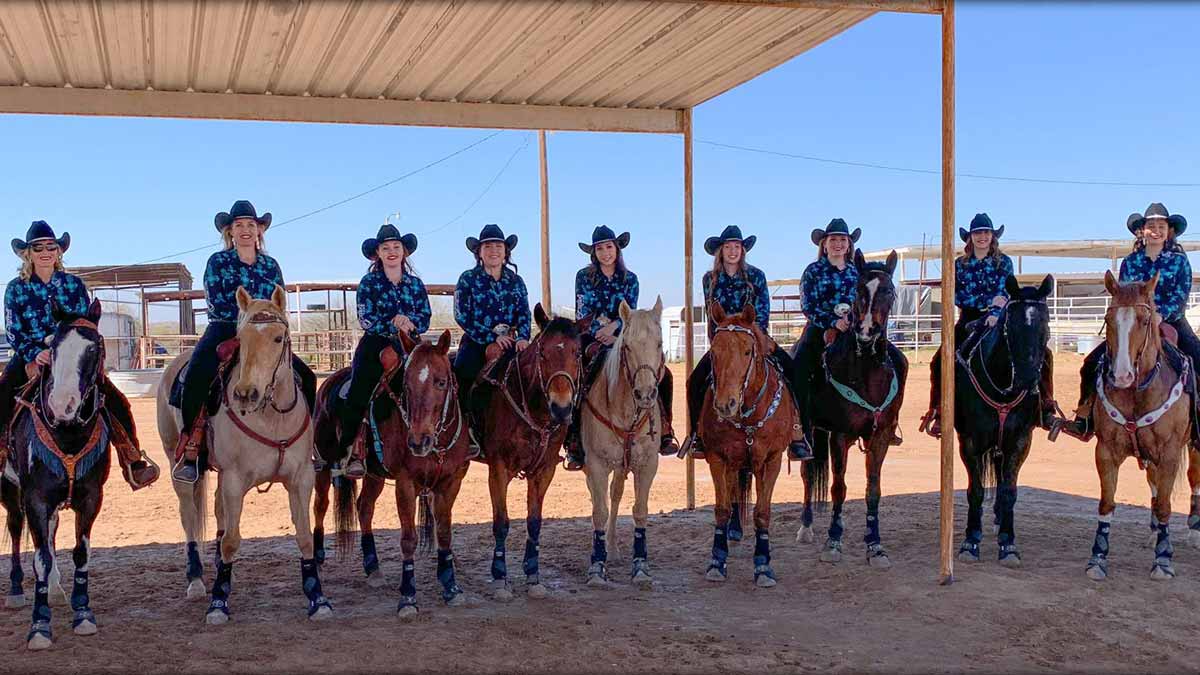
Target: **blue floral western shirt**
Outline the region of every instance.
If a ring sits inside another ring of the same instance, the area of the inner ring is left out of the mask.
[[[208,307],[209,322],[232,322],[237,320],[239,310],[236,299],[237,288],[242,285],[254,299],[270,299],[276,285],[283,285],[284,281],[279,265],[273,258],[262,252],[258,253],[255,264],[247,265],[241,261],[235,249],[229,249],[215,253],[209,258],[204,275],[204,283]]]
[[[702,279],[708,327],[708,334],[710,338],[715,334],[716,325],[709,311],[709,306],[714,298],[727,314],[741,312],[745,304],[752,303],[756,311],[756,321],[762,330],[769,335],[770,296],[765,277],[762,271],[748,263],[745,267],[745,278],[738,276],[729,276],[722,268],[714,288],[712,282],[713,271],[706,272]]]
[[[1163,250],[1153,261],[1142,249],[1129,255],[1122,261],[1119,277],[1120,282],[1143,282],[1149,280],[1156,271],[1160,274],[1155,291],[1155,302],[1159,313],[1166,321],[1175,321],[1182,317],[1187,307],[1192,279],[1192,273],[1187,254],[1181,250]]]
[[[506,266],[499,280],[494,279],[480,264],[462,274],[457,282],[454,298],[455,319],[468,338],[481,345],[490,344],[496,336],[493,330],[498,324],[508,324],[509,336],[519,340],[529,340],[531,335],[531,316],[526,285],[522,278]]]
[[[7,340],[16,354],[27,363],[33,362],[39,352],[47,348],[44,342],[46,336],[54,333],[58,324],[53,318],[52,307],[57,306],[61,314],[73,316],[86,316],[90,303],[89,293],[83,281],[74,275],[57,270],[47,284],[34,274],[27,282],[18,277],[8,283],[4,299]]]
[[[1008,276],[1013,274],[1013,266],[1011,258],[1001,253],[996,259],[989,256],[980,259],[973,256],[959,256],[955,261],[955,303],[958,308],[985,311],[998,316],[1001,309],[992,305],[993,299],[998,295],[1007,298],[1008,294],[1005,288],[1005,282]]]
[[[398,315],[405,315],[414,325],[414,338],[428,330],[431,314],[430,302],[423,282],[416,276],[405,273],[398,284],[393,284],[382,270],[368,272],[360,281],[356,295],[358,317],[360,324],[366,333],[388,337],[395,336],[398,332],[391,320]]]
[[[620,303],[623,298],[631,309],[636,309],[639,296],[639,283],[635,274],[627,270],[623,273],[607,277],[598,271],[594,276],[590,265],[578,271],[575,279],[576,317],[592,316],[592,320],[589,331],[594,334],[602,327],[601,316],[620,325],[619,310]]]
[[[832,327],[839,317],[834,313],[838,304],[852,305],[856,296],[858,277],[858,270],[854,265],[847,263],[841,271],[824,256],[807,266],[802,276],[801,288],[802,294],[801,309],[811,326],[823,330]]]

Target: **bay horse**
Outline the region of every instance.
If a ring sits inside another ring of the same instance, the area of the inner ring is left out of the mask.
[[[786,390],[785,376],[769,357],[775,348],[772,342],[756,323],[756,309],[749,303],[738,313],[728,315],[715,300],[709,309],[717,328],[710,342],[712,365],[712,385],[706,393],[697,428],[713,480],[716,499],[714,508],[715,526],[711,559],[705,578],[716,583],[726,581],[730,522],[733,502],[746,505],[750,485],[739,477],[746,469],[752,473],[756,497],[754,512],[756,539],[754,555],[754,581],[759,588],[775,587],[777,580],[770,563],[769,531],[772,495],[781,466],[783,453],[791,440],[794,426],[799,423],[799,414]]]
[[[905,392],[908,369],[907,359],[887,338],[888,317],[895,301],[894,273],[898,258],[894,250],[884,262],[867,263],[861,251],[856,251],[854,263],[859,273],[856,295],[849,317],[851,329],[837,335],[823,354],[823,372],[815,381],[811,395],[814,435],[824,435],[824,442],[814,439],[814,458],[803,465],[804,501],[801,527],[797,535],[798,541],[813,542],[813,501],[823,506],[827,500],[830,465],[833,473],[832,497],[833,505],[827,537],[820,556],[821,561],[837,563],[842,557],[844,527],[842,513],[847,491],[845,478],[851,445],[857,440],[864,451],[867,477],[865,549],[868,565],[886,569],[892,564],[881,541],[879,518],[882,467],[896,430]],[[809,385],[797,381],[797,387]]]
[[[435,344],[417,341],[402,331],[399,338],[406,357],[402,366],[385,375],[381,393],[371,402],[373,452],[367,452],[367,469],[375,481],[357,498],[364,531],[369,533],[375,503],[385,478],[395,480],[397,510],[401,525],[403,563],[398,616],[407,620],[417,616],[414,555],[418,547],[417,502],[420,495],[422,518],[432,530],[436,524],[438,579],[443,588],[442,599],[450,606],[461,606],[467,601],[456,581],[452,549],[452,508],[470,464],[469,436],[457,393],[457,386],[448,355],[451,335],[446,329]],[[338,482],[338,541],[346,543],[350,536],[346,525],[352,521],[353,500],[343,493],[353,489],[348,480]],[[322,388],[326,392],[339,385],[337,375]],[[422,538],[427,547],[429,532],[423,528]],[[374,550],[373,535],[363,534],[371,539],[371,554]]]
[[[111,459],[109,448],[110,430],[102,412],[104,403],[100,388],[105,343],[97,328],[101,315],[101,302],[95,298],[84,317],[66,317],[53,310],[58,327],[45,341],[52,355],[50,367],[42,367],[18,397],[7,446],[9,450],[0,487],[0,496],[8,514],[8,529],[12,542],[9,607],[23,606],[24,598],[20,548],[23,521],[27,526],[33,543],[35,581],[32,620],[26,643],[28,650],[43,650],[52,646],[50,591],[65,599],[54,549],[60,510],[71,509],[75,514],[75,546],[71,554],[75,567],[70,603],[73,612],[72,629],[76,635],[95,635],[99,629],[89,600],[89,569],[92,529],[101,507]]]
[[[994,512],[997,526],[998,560],[1005,567],[1021,566],[1021,557],[1015,540],[1014,509],[1017,498],[1019,472],[1029,453],[1033,431],[1041,413],[1039,385],[1043,369],[1051,357],[1046,346],[1049,335],[1049,314],[1046,299],[1053,290],[1054,278],[1048,274],[1038,287],[1020,287],[1015,277],[1009,274],[1005,283],[1008,299],[994,327],[975,334],[956,350],[955,387],[955,429],[959,444],[959,455],[968,473],[968,514],[964,541],[959,549],[958,561],[979,562],[982,537],[982,505],[988,484],[995,481]]]
[[[1105,347],[1097,371],[1097,394],[1092,406],[1097,438],[1096,465],[1100,480],[1099,521],[1086,571],[1089,578],[1099,581],[1108,577],[1109,536],[1119,467],[1130,456],[1146,471],[1152,492],[1152,514],[1156,527],[1155,556],[1150,575],[1153,580],[1174,579],[1173,550],[1167,525],[1172,509],[1172,490],[1185,471],[1184,463],[1190,437],[1191,412],[1185,387],[1192,365],[1185,355],[1176,367],[1168,357],[1160,331],[1162,319],[1155,309],[1154,294],[1159,278],[1157,272],[1147,282],[1119,283],[1110,271],[1105,274],[1105,287],[1113,298],[1105,315]]]
[[[216,576],[205,621],[212,626],[229,622],[233,563],[241,543],[240,522],[245,496],[250,489],[266,483],[265,493],[277,481],[286,487],[296,540],[301,554],[301,578],[310,620],[321,620],[332,616],[332,605],[323,594],[314,554],[308,511],[314,486],[312,417],[304,401],[292,367],[291,341],[284,288],[276,286],[270,300],[254,300],[242,286],[236,292],[239,314],[236,338],[237,355],[222,362],[218,410],[207,421],[206,441],[209,467],[217,471],[215,513],[217,524]],[[202,568],[197,545],[202,541],[206,498],[206,473],[194,484],[173,481],[187,540],[188,597],[203,596]],[[174,452],[183,425],[180,410],[170,404],[169,391],[190,357],[191,351],[179,354],[168,366],[159,385],[157,415],[159,433],[169,462],[175,464]]]
[[[559,451],[565,438],[575,405],[581,369],[580,334],[590,322],[589,316],[575,322],[561,317],[550,318],[538,303],[533,316],[540,331],[524,350],[511,357],[491,362],[480,375],[471,393],[489,474],[488,482],[493,514],[494,551],[491,566],[492,584],[496,599],[511,600],[506,563],[506,541],[510,524],[507,506],[507,491],[512,479],[519,477],[527,480],[527,537],[523,562],[529,596],[536,599],[546,597],[548,593],[539,576],[539,552],[543,502],[558,464]]]
[[[633,472],[635,496],[633,507],[634,531],[631,580],[643,588],[653,583],[649,570],[646,533],[649,493],[657,468],[663,422],[657,391],[665,366],[661,334],[662,301],[660,296],[651,310],[632,310],[623,299],[618,310],[623,329],[606,354],[581,409],[581,439],[586,450],[584,469],[592,502],[593,540],[588,584],[601,585],[605,582],[608,553],[618,551],[616,521],[628,473]]]

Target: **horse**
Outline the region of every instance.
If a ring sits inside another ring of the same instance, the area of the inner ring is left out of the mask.
[[[1096,465],[1100,480],[1099,520],[1085,574],[1096,582],[1107,578],[1111,518],[1115,507],[1114,496],[1120,464],[1131,455],[1145,469],[1152,493],[1152,515],[1156,528],[1151,580],[1174,579],[1173,550],[1168,529],[1173,487],[1186,471],[1184,464],[1190,438],[1191,414],[1186,387],[1192,365],[1185,355],[1174,364],[1166,351],[1160,331],[1162,318],[1155,309],[1154,292],[1159,279],[1157,272],[1146,282],[1118,283],[1110,271],[1105,274],[1105,286],[1113,299],[1105,315],[1105,350],[1099,363],[1093,413],[1096,426]]]
[[[382,395],[375,398],[371,407],[371,425],[375,451],[367,456],[368,469],[375,481],[357,498],[364,531],[369,533],[375,503],[384,479],[395,479],[397,510],[401,525],[401,543],[404,556],[398,615],[403,621],[417,617],[414,555],[419,541],[416,524],[418,494],[423,522],[421,541],[427,551],[430,532],[436,526],[438,567],[436,576],[443,587],[442,598],[449,606],[461,606],[467,601],[456,581],[451,544],[452,508],[470,464],[469,434],[458,400],[457,387],[448,356],[451,335],[446,329],[435,344],[415,341],[402,331],[399,338],[407,357],[402,366],[383,382]],[[347,543],[353,507],[350,480],[338,482],[338,542]],[[334,384],[326,383],[322,390],[330,392],[341,380],[335,375]],[[370,537],[372,554],[374,550],[373,535],[363,534],[363,539]]]
[[[207,421],[207,465],[217,471],[215,510],[217,525],[216,574],[205,619],[207,624],[220,625],[229,622],[233,564],[241,542],[240,522],[245,496],[250,489],[266,483],[265,493],[277,481],[287,490],[295,537],[301,553],[302,589],[308,601],[308,618],[315,621],[332,617],[333,607],[323,594],[313,550],[308,511],[314,486],[312,417],[303,399],[292,365],[285,289],[277,285],[270,300],[254,300],[242,286],[235,293],[239,309],[235,357],[226,351],[219,378],[219,408]],[[188,598],[203,597],[203,570],[197,547],[203,536],[207,478],[204,472],[195,484],[173,481],[187,540]],[[174,359],[164,372],[157,395],[157,421],[163,447],[171,464],[183,423],[180,410],[170,404],[169,392],[192,354],[187,350]]]
[[[576,401],[581,368],[580,334],[591,321],[587,316],[574,322],[562,317],[550,318],[538,303],[533,314],[540,333],[523,350],[512,357],[491,362],[480,375],[471,393],[488,470],[488,482],[493,515],[494,551],[490,569],[495,597],[500,600],[511,600],[506,561],[506,542],[510,524],[507,508],[507,490],[514,477],[527,479],[527,537],[523,562],[529,596],[538,599],[549,595],[539,576],[539,552],[543,502],[557,467],[558,454],[566,435]]]
[[[697,428],[713,480],[715,493],[715,527],[711,560],[705,578],[713,582],[726,581],[730,522],[733,502],[747,504],[750,482],[738,479],[745,469],[751,471],[756,492],[754,515],[756,538],[754,556],[754,578],[757,588],[771,588],[778,583],[770,562],[769,530],[773,490],[780,471],[783,453],[799,420],[798,412],[786,390],[785,376],[769,357],[775,348],[772,342],[756,323],[756,309],[749,303],[739,313],[727,315],[715,300],[709,309],[717,328],[710,342],[712,365],[712,384],[705,397]]]
[[[649,572],[646,534],[649,492],[658,467],[658,453],[663,425],[657,390],[665,365],[661,334],[662,301],[659,297],[652,310],[632,310],[623,299],[618,310],[624,328],[604,357],[594,384],[587,393],[581,412],[581,439],[586,450],[585,473],[592,502],[593,540],[589,576],[589,585],[603,585],[606,581],[606,569],[609,550],[618,551],[616,521],[626,478],[631,471],[634,477],[635,499],[633,507],[634,531],[631,580],[645,588],[653,582]],[[613,483],[609,492],[609,475]]]
[[[1029,453],[1032,435],[1041,411],[1039,385],[1043,368],[1050,357],[1046,345],[1049,335],[1049,314],[1046,299],[1053,289],[1054,279],[1048,274],[1038,287],[1020,287],[1015,277],[1010,274],[1005,283],[1009,299],[994,327],[974,335],[956,350],[955,387],[955,429],[959,444],[959,455],[968,473],[968,513],[965,537],[957,556],[961,562],[979,562],[982,536],[982,506],[986,486],[994,480],[996,485],[993,507],[998,535],[998,562],[1007,567],[1020,567],[1021,559],[1014,532],[1014,508],[1017,498],[1019,472]]]
[[[907,359],[887,338],[886,332],[889,315],[895,300],[895,289],[892,277],[897,264],[897,254],[893,251],[884,262],[867,263],[861,251],[856,251],[854,263],[859,273],[856,295],[849,318],[851,329],[836,336],[823,354],[823,375],[816,379],[810,396],[814,431],[824,436],[824,442],[814,442],[814,458],[804,464],[802,475],[805,490],[802,523],[796,539],[807,543],[815,540],[812,529],[814,496],[821,507],[828,501],[829,464],[832,460],[833,484],[832,489],[833,507],[827,537],[820,555],[821,561],[835,563],[842,559],[844,526],[842,512],[847,490],[845,480],[850,446],[857,440],[864,449],[867,476],[865,545],[867,562],[871,567],[890,568],[891,562],[882,543],[879,528],[879,512],[882,467],[897,427],[904,396],[908,367]],[[796,387],[810,386],[806,383],[795,382]]]

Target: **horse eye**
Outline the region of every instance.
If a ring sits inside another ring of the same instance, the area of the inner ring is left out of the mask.
[[[274,339],[274,342],[278,344],[283,342],[283,340],[282,336],[279,336]]]

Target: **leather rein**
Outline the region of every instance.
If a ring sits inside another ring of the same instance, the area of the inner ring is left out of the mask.
[[[623,450],[621,471],[628,474],[631,464],[632,447],[638,434],[652,420],[651,407],[637,410],[635,402],[634,416],[627,427],[622,427],[616,424],[593,404],[590,396],[585,399],[585,404],[596,419],[613,433],[622,443]],[[650,371],[655,378],[656,384],[662,382],[665,366],[665,359],[661,360],[657,368],[641,363],[631,372],[627,356],[628,348],[622,341],[618,351],[622,375],[632,392],[635,385],[637,375],[644,370]],[[605,402],[611,407],[606,386],[605,391]],[[649,434],[653,434],[652,426]]]
[[[745,442],[747,446],[753,446],[755,442],[755,435],[775,413],[781,403],[784,383],[782,374],[776,370],[777,385],[769,406],[759,421],[755,423],[745,421],[753,416],[760,406],[765,396],[770,379],[770,367],[765,354],[759,354],[759,337],[753,330],[734,324],[716,327],[714,333],[725,332],[745,334],[752,338],[751,353],[741,390],[743,402],[739,417],[727,420],[723,420],[745,434]],[[747,408],[745,396],[750,387],[756,364],[762,362],[763,381],[751,405]],[[711,375],[713,390],[716,391],[716,369],[714,368]],[[716,409],[716,397],[712,396],[712,404],[714,411],[719,413]]]
[[[457,400],[457,380],[451,371],[449,378],[449,384],[444,395],[441,412],[434,434],[435,444],[430,450],[421,452],[408,447],[414,457],[421,458],[427,457],[431,454],[436,454],[437,465],[442,465],[445,459],[445,453],[457,444],[463,430],[463,414],[459,406],[454,404]],[[379,385],[386,393],[398,410],[405,428],[411,428],[411,417],[407,382],[403,380],[399,394],[389,384],[394,373],[386,373]],[[441,446],[436,443],[451,426],[451,414],[453,414],[454,433],[449,441]],[[406,357],[401,373],[406,372],[409,366],[414,352],[410,352]]]

